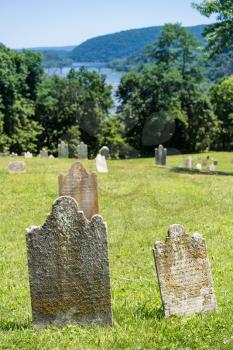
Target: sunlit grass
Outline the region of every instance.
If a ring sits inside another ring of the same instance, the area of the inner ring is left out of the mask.
[[[184,156],[169,157],[167,168],[155,168],[153,158],[109,162],[109,174],[99,174],[100,211],[108,225],[114,324],[112,328],[69,326],[63,329],[50,329],[35,332],[32,328],[25,239],[25,229],[32,224],[39,225],[43,223],[58,193],[57,178],[60,172],[67,172],[74,160],[42,159],[27,159],[27,173],[19,175],[8,175],[7,168],[10,158],[0,158],[0,345],[0,349],[143,349],[233,349],[233,174],[232,153],[216,153],[211,155],[219,161],[218,171],[222,175],[206,175],[178,172],[174,168],[184,163]],[[207,315],[198,315],[186,318],[178,318],[164,319],[161,307],[161,302],[151,250],[155,241],[164,239],[169,225],[175,223],[179,223],[184,225],[188,233],[199,232],[206,238],[218,304],[218,312]],[[95,162],[90,160],[83,163],[89,171],[95,170]]]

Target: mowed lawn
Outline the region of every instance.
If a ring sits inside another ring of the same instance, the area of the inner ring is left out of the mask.
[[[167,169],[155,167],[153,158],[131,160],[109,161],[109,174],[99,174],[100,212],[109,227],[109,250],[111,277],[113,316],[113,327],[80,327],[72,325],[62,329],[51,328],[46,330],[34,331],[32,327],[25,238],[25,229],[31,225],[42,225],[58,193],[58,175],[62,172],[66,173],[75,160],[43,159],[27,159],[27,174],[8,175],[7,168],[10,158],[0,158],[0,349],[127,349],[131,350],[160,349],[199,349],[233,349],[233,166],[230,162],[233,153],[213,153],[214,158],[219,160],[219,175],[207,175],[174,171],[173,167],[183,164],[185,156],[169,156]],[[181,318],[164,319],[152,253],[152,248],[155,241],[165,239],[169,225],[176,223],[182,224],[188,233],[200,232],[206,238],[218,305],[218,311],[214,313]],[[94,160],[84,161],[87,171],[95,170]]]

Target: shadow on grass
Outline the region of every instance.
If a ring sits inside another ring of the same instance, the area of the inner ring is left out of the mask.
[[[7,331],[21,330],[32,329],[31,322],[18,323],[13,321],[1,321],[0,324],[0,330]]]
[[[133,312],[134,316],[143,320],[155,319],[156,317],[159,321],[160,320],[164,318],[164,312],[163,307],[156,308],[150,309],[148,309],[146,305],[141,305]]]
[[[170,169],[171,172],[185,174],[206,175],[215,176],[213,175],[222,176],[233,176],[233,172],[213,171],[215,172],[203,171],[205,170],[200,171],[193,169],[191,170],[186,168],[178,167],[174,167]]]

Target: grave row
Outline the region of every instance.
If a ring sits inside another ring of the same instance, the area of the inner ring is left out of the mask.
[[[58,180],[60,197],[54,203],[52,209],[45,222],[41,227],[30,227],[27,231],[26,239],[27,243],[28,263],[33,325],[39,329],[51,325],[60,327],[70,324],[89,325],[87,324],[112,325],[112,317],[111,289],[108,254],[108,235],[107,226],[99,214],[98,189],[98,183],[96,174],[88,174],[82,164],[77,163],[72,166],[67,175],[60,175]],[[165,242],[157,242],[154,246],[153,253],[165,316],[182,316],[213,311],[217,306],[205,241],[201,235],[196,233],[189,237],[181,225],[171,225]]]

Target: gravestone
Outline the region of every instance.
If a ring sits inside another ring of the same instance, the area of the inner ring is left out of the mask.
[[[190,170],[191,170],[193,165],[192,162],[192,157],[189,157],[185,159],[185,168],[189,169]]]
[[[165,315],[167,317],[174,315],[179,316],[188,315],[196,313],[209,312],[216,309],[216,301],[211,274],[205,241],[200,234],[196,233],[190,237],[185,233],[184,228],[180,225],[171,225],[165,243],[161,242],[157,242],[154,247],[154,255],[156,268]]]
[[[207,169],[207,170],[211,172],[215,172],[216,170],[216,166],[213,164],[212,164],[208,166]]]
[[[25,173],[26,171],[26,165],[24,161],[17,161],[13,162],[10,162],[8,166],[8,172],[12,174],[15,173],[20,173],[18,174]]]
[[[31,152],[25,152],[24,155],[25,158],[33,158],[33,156]]]
[[[61,158],[69,158],[69,148],[68,144],[67,144],[63,141],[62,140],[58,146],[58,157]]]
[[[108,160],[111,158],[110,155],[110,151],[108,147],[106,146],[104,146],[99,150],[99,154],[102,154],[100,155],[105,156],[105,159]]]
[[[42,149],[40,152],[39,157],[44,158],[48,158],[48,151],[46,149]]]
[[[197,163],[195,166],[195,169],[199,171],[203,170],[202,169],[202,164],[201,163]]]
[[[26,235],[28,259],[30,288],[32,309],[32,318],[34,327],[39,328],[50,326],[62,327],[69,324],[89,325],[93,324],[102,325],[112,325],[111,298],[108,254],[107,228],[101,216],[95,214],[90,223],[79,209],[76,201],[70,197],[60,197],[54,203],[51,214],[49,214],[43,226],[29,228]]]
[[[82,160],[88,159],[88,149],[87,145],[83,142],[81,142],[77,147],[77,153],[78,159],[84,159]]]
[[[164,166],[166,165],[167,149],[165,148],[161,145],[159,145],[159,147],[155,149],[155,161],[157,165]]]
[[[60,175],[58,179],[59,185],[59,196],[70,196],[76,199],[80,210],[83,210],[86,218],[90,220],[92,216],[99,213],[98,192],[98,186],[97,175],[93,173],[89,175],[81,163],[77,162],[71,168],[67,175]]]
[[[99,173],[108,173],[108,169],[107,164],[105,157],[99,154],[98,154],[96,158],[96,168]]]

